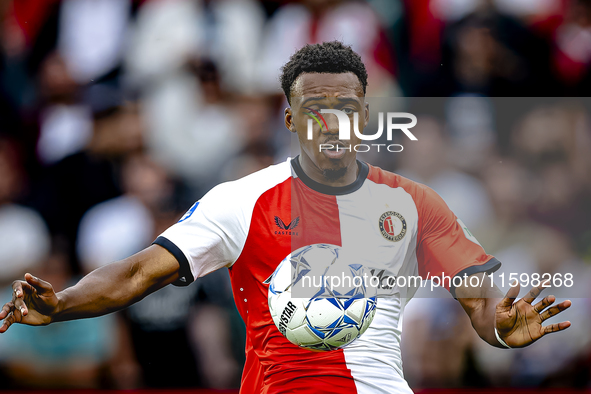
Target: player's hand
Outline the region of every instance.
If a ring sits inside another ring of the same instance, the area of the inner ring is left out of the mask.
[[[46,325],[50,323],[53,315],[56,311],[58,306],[58,298],[51,284],[35,277],[30,274],[25,274],[25,281],[16,281],[12,283],[13,292],[11,301],[5,304],[0,312],[0,320],[4,319],[3,323],[0,327],[0,334],[6,332],[11,325],[15,323],[19,323],[29,325]]]
[[[543,283],[537,287],[533,287],[526,296],[515,302],[521,288],[518,281],[516,286],[509,289],[505,297],[496,307],[495,321],[497,330],[502,340],[509,346],[513,348],[517,348],[527,346],[547,334],[567,329],[572,324],[568,321],[543,326],[542,323],[549,318],[558,314],[570,307],[572,303],[568,300],[554,306],[550,307],[555,301],[555,297],[551,295],[547,296],[533,306],[533,301],[537,298],[548,282]]]

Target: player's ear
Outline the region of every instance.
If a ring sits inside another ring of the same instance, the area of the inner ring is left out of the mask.
[[[364,112],[364,130],[367,125],[368,125],[370,117],[369,104],[370,103],[365,103]]]
[[[285,126],[293,133],[297,132],[296,131],[295,126],[293,120],[292,111],[290,107],[285,108],[284,116]]]

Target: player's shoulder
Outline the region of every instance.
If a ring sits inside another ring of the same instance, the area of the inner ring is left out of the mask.
[[[394,189],[401,188],[411,196],[416,207],[419,212],[419,216],[424,215],[428,216],[447,215],[449,212],[449,208],[441,196],[430,187],[422,183],[414,181],[401,175],[368,164],[369,168],[368,180],[378,184],[382,184]]]
[[[418,209],[446,208],[447,206],[442,198],[430,187],[422,183],[410,179],[398,174],[368,164],[369,167],[368,180],[375,183],[385,185],[391,188],[401,188],[412,197],[412,198]]]
[[[291,158],[288,158],[286,161],[276,164],[270,166],[233,181],[230,181],[219,184],[210,190],[201,200],[220,201],[225,201],[232,200],[236,201],[257,199],[262,194],[266,191],[282,183],[291,178],[291,168],[290,164]]]
[[[427,185],[414,181],[399,174],[385,170],[379,167],[368,164],[369,168],[369,171],[367,179],[372,182],[378,184],[385,185],[391,188],[402,188],[416,200],[418,198],[424,198],[425,194],[433,192]]]

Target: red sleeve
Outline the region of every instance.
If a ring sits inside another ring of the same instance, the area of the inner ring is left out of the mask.
[[[500,266],[500,262],[492,256],[488,255],[463,223],[454,214],[439,195],[426,186],[421,186],[422,193],[419,192],[417,204],[419,219],[417,249],[417,256],[419,273],[424,280],[435,276],[452,278],[458,276],[470,275],[480,272],[495,272]],[[444,279],[442,283],[455,297],[455,289],[451,280]]]

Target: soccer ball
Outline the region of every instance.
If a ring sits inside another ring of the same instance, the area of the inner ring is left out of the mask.
[[[376,294],[363,278],[369,276],[369,272],[366,267],[350,260],[339,246],[325,244],[315,244],[303,247],[288,255],[279,265],[271,277],[265,282],[269,284],[268,299],[270,313],[277,328],[289,341],[297,345],[311,350],[324,351],[339,349],[351,343],[367,330],[375,314],[377,301]]]

